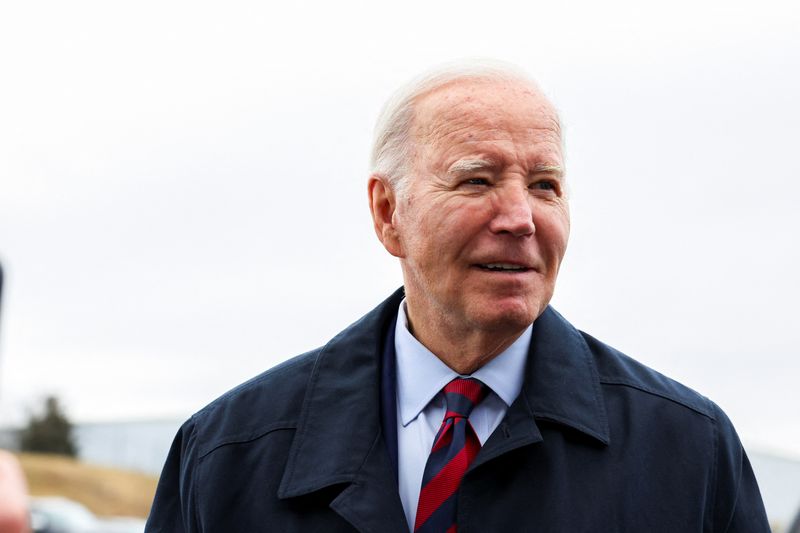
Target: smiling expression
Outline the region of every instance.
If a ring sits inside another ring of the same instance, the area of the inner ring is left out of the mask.
[[[454,332],[476,330],[519,333],[538,317],[551,299],[559,267],[566,249],[569,231],[569,216],[564,180],[560,129],[556,113],[545,97],[536,89],[519,82],[463,80],[439,88],[417,101],[411,135],[414,142],[414,161],[406,192],[398,199],[393,220],[404,277],[409,317],[415,325],[428,324]]]

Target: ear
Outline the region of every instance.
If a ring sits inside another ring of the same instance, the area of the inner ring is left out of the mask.
[[[373,174],[368,181],[368,189],[369,203],[376,235],[389,253],[397,257],[402,257],[403,253],[398,231],[395,225],[395,215],[397,204],[397,199],[393,188],[386,177]]]

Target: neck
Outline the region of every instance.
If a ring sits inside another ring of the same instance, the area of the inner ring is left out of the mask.
[[[415,315],[411,306],[407,304],[406,311],[409,330],[415,338],[450,368],[461,375],[471,374],[486,364],[504,351],[520,337],[527,327],[521,328],[502,327],[487,329],[472,327],[458,327],[449,323],[442,317],[438,320],[422,320]]]

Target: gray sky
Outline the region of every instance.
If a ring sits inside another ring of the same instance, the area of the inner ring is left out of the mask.
[[[365,198],[371,128],[384,99],[401,83],[432,65],[465,57],[492,57],[517,63],[538,78],[561,111],[565,127],[573,222],[571,242],[553,305],[576,326],[714,399],[730,415],[747,445],[800,456],[800,355],[796,339],[799,257],[797,241],[800,119],[800,11],[795,2],[548,2],[252,2],[5,2],[0,9],[0,252],[7,275],[0,345],[0,423],[19,422],[46,392],[61,395],[75,420],[186,416],[231,387],[282,360],[320,344],[375,305],[401,283],[399,268],[373,236]]]

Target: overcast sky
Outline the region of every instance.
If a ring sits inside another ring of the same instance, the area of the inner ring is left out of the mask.
[[[401,285],[400,269],[374,238],[365,199],[371,130],[383,101],[404,81],[435,64],[467,57],[490,57],[517,63],[539,80],[560,110],[565,128],[573,223],[572,237],[553,303],[574,325],[714,399],[730,415],[747,445],[800,456],[800,350],[797,343],[800,258],[798,247],[800,175],[800,10],[795,2],[364,2],[42,2],[21,0],[0,6],[0,258],[7,273],[0,340],[0,425],[20,422],[45,393],[59,394],[74,420],[186,417],[232,386],[291,356],[322,344]]]

